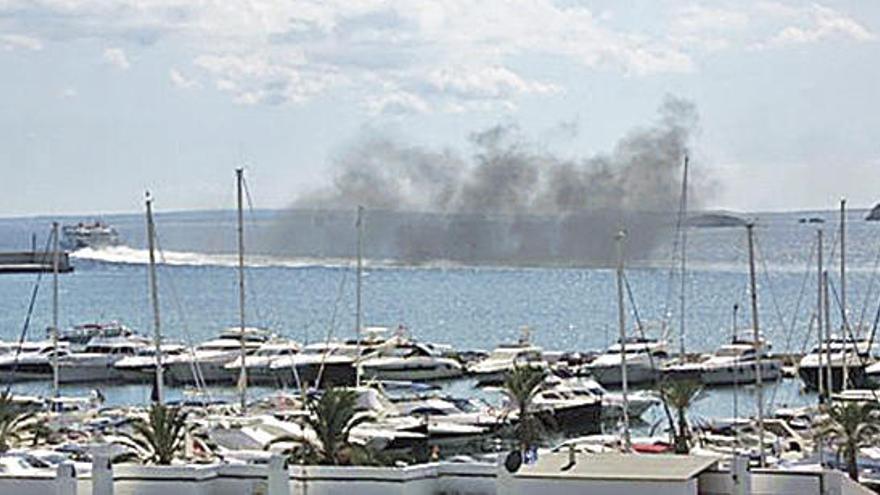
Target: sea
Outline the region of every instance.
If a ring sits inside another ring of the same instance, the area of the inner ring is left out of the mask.
[[[617,339],[617,294],[613,267],[472,266],[441,261],[408,265],[370,258],[368,245],[364,246],[363,308],[364,324],[406,328],[417,339],[448,344],[460,349],[488,349],[519,338],[523,327],[528,327],[532,341],[548,350],[575,352],[601,351]],[[680,311],[681,283],[672,235],[658,240],[650,253],[626,266],[628,327],[634,328],[638,319],[653,336],[665,335],[672,350],[678,350],[682,335],[687,352],[710,352],[732,337],[735,304],[738,308],[736,326],[741,330],[751,327],[747,239],[745,227],[687,228],[687,264],[683,326]],[[239,322],[235,213],[230,211],[160,213],[155,219],[160,243],[158,275],[163,334],[169,338],[196,344]],[[802,353],[816,343],[810,324],[816,305],[816,236],[821,228],[825,238],[824,260],[834,287],[832,300],[840,300],[838,211],[803,211],[746,214],[754,223],[760,330],[777,353]],[[261,326],[304,343],[355,336],[355,261],[346,257],[327,258],[262,255],[246,246],[246,318],[249,325]],[[70,255],[75,271],[60,276],[60,325],[117,320],[148,335],[153,331],[148,285],[143,214],[104,215],[103,220],[118,229],[124,245],[103,249],[82,249]],[[873,325],[880,301],[880,281],[876,280],[880,255],[880,222],[865,221],[866,210],[848,210],[846,226],[846,304],[849,321]],[[43,339],[51,320],[51,274],[0,275],[0,340]],[[52,221],[74,223],[93,219],[89,216],[0,218],[0,251],[44,248]],[[752,414],[755,407],[753,387],[706,390],[691,411],[694,417],[731,417],[735,403],[740,415]],[[65,386],[64,395],[84,395],[99,387],[109,404],[148,403],[149,387],[138,385],[106,386]],[[815,403],[815,396],[801,390],[799,379],[788,379],[766,386],[767,408]],[[267,227],[282,211],[262,210],[249,214],[248,233]],[[18,393],[46,394],[49,383],[14,384]],[[463,381],[444,385],[453,394],[473,394],[471,382]],[[253,397],[272,392],[266,388],[250,390]],[[211,389],[217,396],[232,394],[230,389]],[[171,389],[169,397],[181,396],[185,390]],[[833,312],[839,322],[840,307],[835,301]],[[31,299],[36,290],[35,304],[28,320]]]

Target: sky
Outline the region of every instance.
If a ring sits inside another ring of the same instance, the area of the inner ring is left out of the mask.
[[[532,144],[567,158],[607,153],[630,130],[651,124],[668,94],[694,102],[701,118],[692,146],[692,167],[714,185],[701,199],[706,207],[747,211],[832,208],[842,195],[854,206],[870,207],[880,199],[875,183],[880,175],[880,101],[875,94],[880,82],[880,1],[776,2],[717,1],[437,0],[426,2],[387,0],[0,0],[0,216],[141,211],[144,191],[150,189],[160,210],[229,208],[234,205],[234,167],[245,166],[256,207],[281,207],[332,181],[334,161],[363,136],[382,135],[403,143],[468,154],[468,136],[497,124],[516,124]]]

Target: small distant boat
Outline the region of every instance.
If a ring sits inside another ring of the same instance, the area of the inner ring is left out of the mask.
[[[85,248],[93,248],[97,249],[119,245],[120,243],[120,238],[115,228],[101,221],[96,221],[91,223],[87,223],[81,222],[75,225],[64,225],[62,228],[62,237],[60,240],[60,246],[65,250],[72,251]]]
[[[803,223],[818,224],[825,223],[824,219],[820,217],[801,217],[798,221],[803,224]]]

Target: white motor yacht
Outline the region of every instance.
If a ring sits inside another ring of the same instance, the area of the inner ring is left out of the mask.
[[[81,352],[73,352],[59,358],[58,367],[59,383],[111,382],[121,380],[122,376],[113,364],[126,357],[136,355],[152,344],[148,339],[136,336],[103,338],[97,337],[90,340]]]
[[[259,347],[254,353],[247,356],[246,361],[248,376],[248,380],[253,383],[275,383],[275,378],[271,368],[272,363],[282,358],[293,356],[299,353],[301,349],[299,344],[293,340],[283,339],[277,339],[266,342]],[[237,376],[241,373],[242,359],[240,355],[232,361],[224,365],[232,376]]]
[[[397,337],[393,337],[390,345],[384,345],[362,358],[359,363],[363,376],[367,378],[382,380],[404,380],[419,381],[454,378],[463,374],[463,367],[457,360],[447,357],[443,357],[429,346]]]
[[[273,379],[285,386],[298,388],[302,386],[308,388],[312,386],[319,388],[327,386],[351,386],[355,384],[356,378],[354,365],[358,356],[358,347],[347,343],[337,342],[322,342],[306,345],[298,354],[278,357],[269,364],[269,372]]]
[[[495,385],[503,383],[508,373],[516,366],[529,366],[541,369],[547,369],[548,365],[542,355],[542,349],[527,342],[518,342],[520,343],[499,346],[483,359],[470,363],[467,367],[468,373],[474,375],[480,385]]]
[[[555,429],[570,434],[588,434],[601,433],[602,399],[592,394],[577,394],[570,388],[563,386],[558,386],[539,391],[532,400],[532,405],[535,413],[546,418],[547,422]]]
[[[121,323],[116,321],[111,321],[106,323],[98,323],[100,322],[79,324],[67,329],[60,329],[58,333],[58,339],[61,341],[69,342],[73,345],[84,345],[94,338],[128,337],[136,334],[132,329]],[[47,336],[51,338],[51,329],[47,329]]]
[[[871,342],[866,338],[854,340],[850,338],[845,339],[833,334],[830,340],[824,340],[801,359],[798,366],[798,374],[808,390],[818,390],[818,380],[820,365],[823,372],[823,383],[827,382],[827,369],[829,365],[829,357],[832,379],[832,390],[840,390],[842,386],[845,361],[850,387],[855,388],[862,388],[868,385],[871,380],[868,371],[874,372],[876,376],[880,376],[880,368],[869,366],[874,362],[871,353]]]
[[[51,379],[53,374],[53,355],[54,347],[52,341],[23,342],[20,346],[16,343],[3,345],[4,351],[0,358],[0,380],[5,383],[20,381],[40,380]],[[69,344],[59,342],[58,349],[59,360],[70,353]]]
[[[167,361],[165,377],[172,384],[187,384],[233,382],[239,377],[232,370],[226,369],[225,365],[240,357],[243,340],[246,354],[251,354],[270,338],[270,334],[265,330],[246,326],[243,333],[239,327],[226,328],[217,338],[202,343],[189,352]]]
[[[155,373],[156,357],[156,350],[154,345],[150,345],[140,350],[134,356],[126,356],[113,364],[123,381],[143,382],[151,380]],[[161,348],[163,364],[186,355],[190,351],[186,346],[176,343],[162,343]]]
[[[323,388],[329,386],[355,386],[357,381],[356,364],[366,356],[375,354],[378,350],[392,347],[397,338],[389,339],[385,337],[387,327],[365,327],[361,333],[363,337],[359,340],[349,340],[344,342],[332,341],[315,343],[305,346],[299,354],[279,357],[270,364],[270,372],[276,382],[289,387],[310,387]]]
[[[599,355],[592,361],[581,366],[578,371],[578,375],[590,375],[604,386],[620,386],[622,382],[623,347],[627,352],[625,356],[626,361],[627,379],[628,384],[638,384],[653,381],[658,375],[662,363],[668,357],[666,341],[637,337],[628,337],[625,342],[625,347],[618,342],[609,347],[607,351]]]
[[[701,380],[704,385],[735,385],[756,383],[757,379],[757,344],[753,341],[738,339],[729,344],[722,345],[714,353],[697,363]],[[768,342],[762,340],[761,377],[763,382],[777,381],[781,376],[782,364],[781,360],[769,354],[770,346]]]
[[[621,419],[624,401],[621,393],[607,391],[599,382],[591,378],[579,378],[560,381],[558,386],[569,390],[577,396],[586,396],[590,395],[600,397],[602,402],[602,419],[608,421]],[[655,406],[661,404],[661,399],[651,392],[641,390],[627,392],[628,415],[631,419],[641,417],[646,411]]]

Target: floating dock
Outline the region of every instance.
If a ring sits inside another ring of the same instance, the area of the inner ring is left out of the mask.
[[[0,252],[0,274],[51,272],[53,271],[53,263],[54,253],[48,252],[20,251],[22,252]],[[58,252],[59,273],[68,273],[73,271],[73,267],[70,263],[68,252]]]

